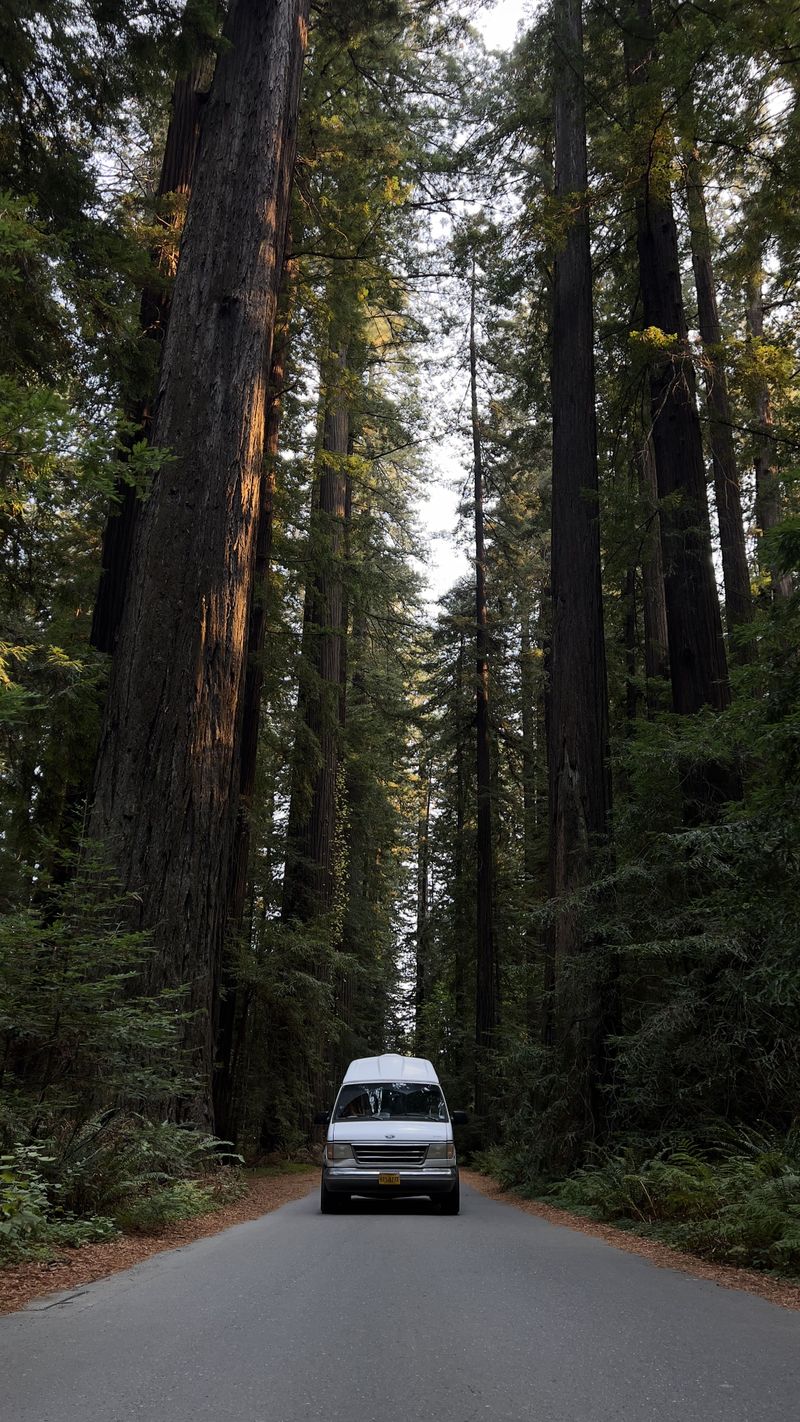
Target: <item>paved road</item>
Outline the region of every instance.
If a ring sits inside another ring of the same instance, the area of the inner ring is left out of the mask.
[[[800,1416],[800,1314],[660,1268],[579,1233],[554,1226],[466,1190],[461,1217],[444,1218],[420,1201],[394,1206],[362,1204],[345,1216],[319,1216],[315,1195],[192,1246],[161,1255],[61,1302],[43,1301],[0,1322],[0,1414],[4,1422],[308,1422],[483,1422],[792,1422]]]

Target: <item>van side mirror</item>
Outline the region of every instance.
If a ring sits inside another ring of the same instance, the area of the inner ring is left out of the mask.
[[[313,1125],[327,1125],[330,1121],[330,1112],[325,1112],[321,1111],[316,1113],[313,1119]]]
[[[469,1117],[467,1112],[463,1110],[455,1110],[451,1112],[451,1121],[454,1126],[462,1126],[467,1125],[469,1121]]]

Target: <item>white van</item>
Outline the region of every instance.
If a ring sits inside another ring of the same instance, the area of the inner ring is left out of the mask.
[[[449,1113],[433,1063],[425,1059],[386,1054],[353,1061],[349,1066],[331,1113],[322,1113],[315,1119],[328,1127],[322,1167],[321,1212],[338,1211],[353,1195],[387,1198],[424,1194],[439,1202],[444,1213],[459,1214],[459,1178],[452,1124],[466,1124],[466,1112]]]

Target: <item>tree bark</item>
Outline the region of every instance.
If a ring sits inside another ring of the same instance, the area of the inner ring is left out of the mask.
[[[662,707],[659,686],[670,678],[667,622],[656,468],[652,440],[648,435],[636,455],[641,503],[646,521],[641,546],[646,694],[648,716],[654,716]]]
[[[212,990],[229,917],[230,865],[236,822],[242,696],[263,452],[265,394],[295,152],[299,96],[307,29],[307,0],[237,0],[224,27],[225,42],[208,101],[162,360],[152,434],[153,444],[170,452],[138,521],[131,584],[125,602],[99,752],[89,837],[104,846],[125,890],[136,898],[135,922],[150,933],[155,947],[147,987],[186,987],[185,1039],[198,1085],[185,1109],[198,1120],[209,1121],[213,1048]]]
[[[484,488],[477,390],[477,352],[475,332],[476,271],[473,258],[470,313],[470,377],[474,478],[476,637],[476,808],[477,814],[476,919],[476,1014],[475,1025],[476,1109],[480,1115],[485,1105],[487,1054],[492,1046],[498,1018],[497,960],[494,921],[494,869],[489,698],[490,690],[488,651],[489,644],[483,492]]]
[[[661,96],[652,97],[648,89],[655,42],[651,0],[638,0],[625,30],[626,63],[635,114],[641,120],[655,113],[653,133],[642,156],[636,199],[637,240],[644,325],[672,339],[669,349],[653,357],[650,374],[652,436],[657,472],[673,707],[678,714],[692,714],[707,705],[720,710],[729,704],[730,696],[722,626],[713,567],[702,442],[696,399],[696,386],[682,297],[679,252],[669,180],[660,130]]]
[[[693,266],[697,298],[699,330],[704,349],[706,401],[723,574],[726,616],[729,630],[753,620],[753,610],[742,513],[740,482],[733,437],[733,425],[726,370],[722,353],[722,336],[717,305],[716,288],[701,166],[694,141],[690,141],[684,152],[684,168]],[[734,641],[730,654],[740,661],[749,660],[748,643],[738,644]]]
[[[162,219],[169,235],[167,254],[161,245],[152,252],[152,261],[166,277],[173,278],[176,270],[173,253],[186,202],[190,194],[200,132],[201,117],[214,69],[213,56],[205,55],[196,60],[187,73],[176,78],[172,99],[172,112],[167,134],[156,198],[157,207],[168,197],[182,199],[181,208],[176,207]],[[92,644],[101,651],[113,653],[123,610],[133,552],[137,519],[142,503],[141,491],[121,474],[116,483],[114,504],[107,517],[102,539],[100,580],[97,591],[90,636]],[[161,348],[168,321],[171,298],[169,288],[152,286],[144,288],[140,304],[140,325],[144,337]],[[148,438],[151,432],[152,403],[149,392],[131,412],[131,422],[135,429],[134,439]]]
[[[243,929],[249,878],[253,805],[256,782],[263,682],[273,524],[272,519],[284,389],[289,345],[289,331],[296,266],[287,258],[284,263],[282,312],[276,322],[267,392],[263,470],[260,484],[253,584],[248,622],[247,656],[242,701],[242,727],[240,745],[238,806],[231,862],[229,936],[238,941]],[[232,1113],[234,1088],[233,1069],[235,1037],[246,1029],[235,973],[224,961],[220,966],[221,982],[213,997],[217,1019],[213,1092],[215,1132],[225,1140],[237,1139],[237,1123]],[[290,243],[287,233],[287,254]]]
[[[552,388],[553,413],[552,548],[551,579],[553,614],[548,722],[549,735],[550,893],[555,902],[552,949],[554,996],[550,1031],[564,1079],[564,1119],[556,1152],[562,1165],[576,1159],[596,1131],[601,1109],[600,1086],[604,1076],[604,995],[601,972],[583,916],[563,901],[590,879],[598,847],[606,843],[610,829],[611,791],[608,761],[608,715],[599,536],[592,273],[589,229],[582,17],[580,0],[557,0],[554,7],[555,191],[566,228],[554,264]]]
[[[754,381],[753,400],[753,415],[758,434],[754,461],[755,483],[755,519],[757,528],[762,536],[781,521],[781,491],[775,460],[775,449],[769,387],[765,378],[759,377]],[[747,330],[749,344],[762,341],[764,329],[763,308],[763,292],[760,271],[750,274],[747,290]],[[769,588],[772,599],[782,600],[791,597],[792,581],[790,574],[781,572],[777,567],[765,565],[764,557],[758,557],[762,572],[769,575]]]

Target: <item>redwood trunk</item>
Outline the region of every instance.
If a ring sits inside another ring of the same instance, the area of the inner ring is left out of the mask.
[[[137,517],[142,504],[141,493],[122,475],[116,482],[114,505],[106,520],[101,548],[101,572],[92,620],[91,641],[100,651],[113,652],[122,615],[134,545]],[[213,71],[213,58],[204,55],[194,63],[186,75],[177,77],[172,96],[172,114],[168,128],[156,198],[157,203],[168,196],[187,200],[190,195],[203,109]],[[170,292],[165,288],[145,287],[140,304],[140,326],[145,337],[161,347],[169,318]],[[147,438],[150,434],[151,402],[149,394],[133,409],[131,418],[136,430],[135,438]],[[165,258],[163,248],[152,252],[153,261],[167,277],[175,277],[175,268],[171,254]],[[182,212],[168,214],[165,224],[170,230],[169,247],[175,242]]]
[[[725,366],[721,352],[722,336],[718,312],[710,233],[708,225],[702,172],[696,150],[692,144],[685,155],[686,190],[700,334],[704,349],[706,401],[723,574],[727,622],[729,630],[752,620],[753,610],[744,531],[739,474],[734,446],[732,416]],[[746,659],[746,643],[740,647],[733,643],[738,660]]]
[[[230,864],[236,825],[241,712],[263,451],[265,397],[296,142],[297,116],[307,25],[307,0],[237,0],[228,17],[203,129],[162,360],[152,435],[154,445],[171,450],[138,521],[130,589],[125,601],[99,753],[89,837],[103,844],[131,902],[134,921],[151,935],[155,948],[147,987],[186,987],[190,1016],[183,1029],[198,1085],[187,1108],[195,1118],[209,1120],[213,1047],[212,994],[229,915]]]
[[[683,304],[679,252],[672,200],[661,166],[656,161],[659,131],[643,156],[636,198],[637,239],[644,324],[674,338],[670,350],[652,360],[650,376],[652,435],[658,483],[673,710],[689,715],[707,705],[721,710],[730,700],[723,632],[713,566],[701,432],[696,400],[696,383]],[[647,90],[655,40],[651,0],[640,0],[625,36],[627,69],[636,112],[636,91],[642,92],[645,110],[653,102]]]
[[[564,1079],[563,1136],[556,1149],[561,1164],[574,1160],[597,1129],[602,1078],[604,1013],[601,974],[582,915],[562,901],[590,879],[596,851],[609,835],[611,792],[608,765],[608,711],[601,580],[596,433],[592,272],[589,231],[582,18],[580,0],[556,0],[554,12],[555,128],[555,189],[567,229],[554,263],[552,395],[553,407],[552,561],[553,614],[548,729],[550,824],[550,891],[555,903],[552,946],[554,997],[550,1031]]]
[[[253,588],[248,627],[247,657],[243,695],[237,816],[232,853],[229,934],[237,942],[243,931],[249,876],[253,804],[258,764],[258,747],[263,681],[273,523],[273,506],[289,335],[291,292],[294,275],[288,260],[284,267],[284,287],[291,291],[284,299],[284,310],[276,325],[268,387],[265,426],[264,466],[260,485]],[[214,1086],[214,1124],[216,1133],[225,1140],[236,1140],[237,1124],[233,1112],[235,1038],[245,1030],[244,998],[238,991],[235,972],[223,962],[219,992],[214,992],[217,1017]]]

